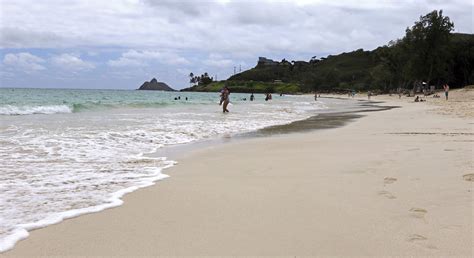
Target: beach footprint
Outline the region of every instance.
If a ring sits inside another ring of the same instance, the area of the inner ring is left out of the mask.
[[[384,184],[392,184],[397,181],[397,178],[389,177],[385,177],[384,180]]]
[[[396,199],[397,197],[390,192],[388,191],[382,190],[384,191],[380,191],[379,190],[378,195],[388,198],[386,199]]]
[[[416,234],[412,234],[408,236],[407,241],[409,242],[424,241],[428,240],[428,238],[422,235]]]
[[[428,211],[424,209],[420,208],[412,208],[408,211],[410,211],[411,215],[412,216],[416,218],[419,218],[424,219],[424,218]]]
[[[472,174],[467,174],[463,175],[463,179],[466,181],[474,182],[474,173],[470,173]]]
[[[437,247],[429,243],[428,242],[428,238],[422,235],[418,234],[412,234],[408,236],[407,239],[408,242],[420,245],[422,247],[433,250],[439,249]]]

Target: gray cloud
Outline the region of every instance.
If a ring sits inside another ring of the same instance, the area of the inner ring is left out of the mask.
[[[445,13],[454,20],[458,29],[472,34],[472,6],[466,1],[457,0],[440,2],[431,0],[414,1],[338,1],[334,3],[330,1],[243,1],[218,2],[214,1],[129,0],[115,1],[90,1],[70,0],[67,5],[58,0],[47,1],[6,0],[2,2],[1,48],[45,48],[90,46],[101,47],[114,46],[138,49],[151,47],[181,50],[194,50],[208,52],[225,52],[229,51],[257,53],[269,53],[273,51],[322,52],[337,52],[360,48],[372,48],[402,36],[406,27],[411,25],[421,15],[438,8],[445,8]]]
[[[1,27],[0,40],[2,48],[25,48],[31,46],[40,46],[49,45],[53,47],[58,47],[65,46],[64,38],[54,33],[47,31],[28,30],[27,28]]]
[[[212,5],[217,3],[210,1],[201,1],[181,0],[175,1],[177,0],[143,0],[143,2],[151,7],[161,9],[165,9],[168,11],[174,11],[178,14],[183,14],[192,17],[197,17],[203,15],[210,9]]]

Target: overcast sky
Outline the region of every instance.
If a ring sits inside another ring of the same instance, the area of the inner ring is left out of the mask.
[[[441,9],[454,23],[456,32],[473,33],[473,0],[358,0],[305,0],[285,1],[255,0],[251,1],[241,0],[199,1],[179,0],[0,0],[0,87],[98,88],[135,89],[144,81],[154,77],[178,89],[189,86],[189,72],[199,74],[206,72],[220,80],[232,75],[235,67],[245,70],[255,66],[259,56],[280,60],[308,60],[313,56],[324,56],[360,49],[371,50],[392,40],[403,37],[405,29],[428,12]]]

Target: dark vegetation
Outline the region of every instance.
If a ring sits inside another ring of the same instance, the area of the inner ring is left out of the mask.
[[[386,45],[371,51],[357,50],[352,52],[320,58],[314,57],[309,61],[288,61],[284,59],[278,63],[261,57],[256,67],[232,76],[227,81],[213,82],[212,78],[204,83],[199,82],[194,86],[184,90],[193,91],[218,91],[226,84],[233,92],[276,92],[289,93],[319,91],[348,91],[348,90],[385,92],[394,91],[399,88],[408,89],[415,89],[423,82],[440,88],[442,84],[447,83],[453,88],[474,84],[474,34],[468,34],[452,33],[454,25],[447,16],[443,16],[442,11],[433,11],[422,17],[411,28],[407,28],[405,36],[401,39],[391,41]]]

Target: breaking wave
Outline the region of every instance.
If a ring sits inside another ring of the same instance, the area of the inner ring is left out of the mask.
[[[47,114],[68,113],[72,113],[73,109],[66,105],[59,105],[37,106],[17,106],[7,105],[5,106],[0,106],[0,115],[22,115],[43,114]]]

